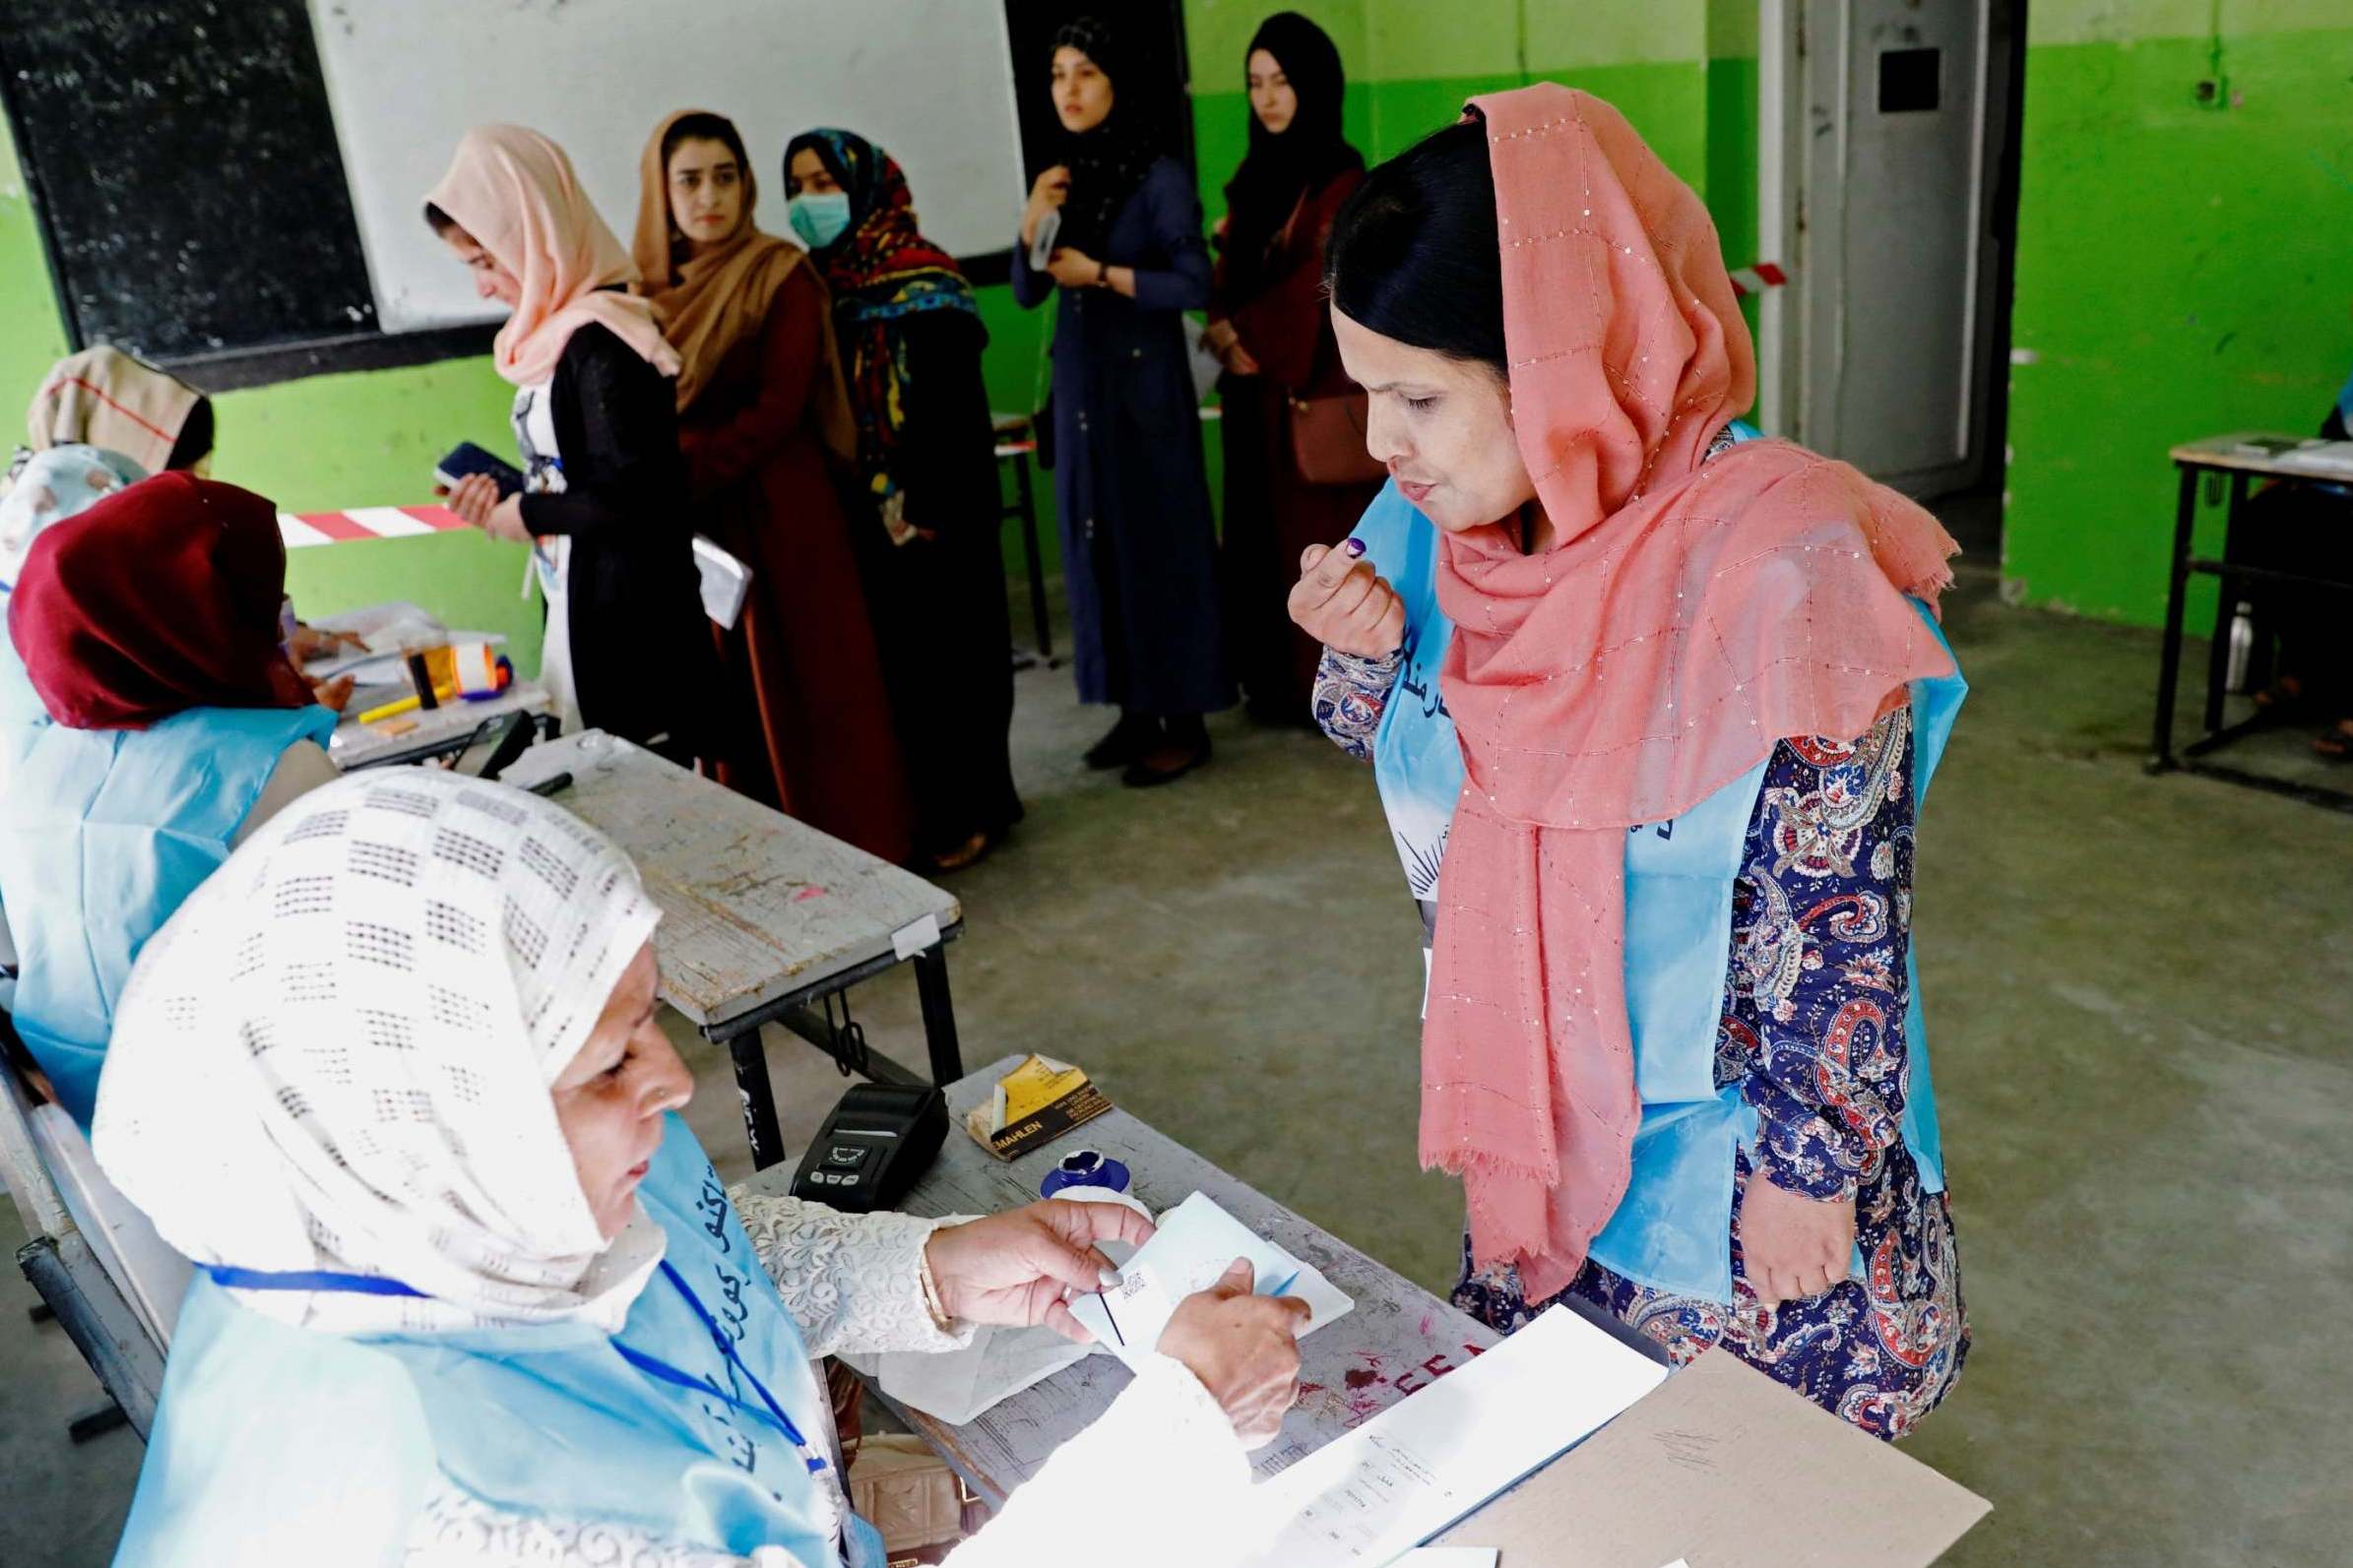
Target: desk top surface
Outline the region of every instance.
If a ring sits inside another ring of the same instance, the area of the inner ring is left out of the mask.
[[[1015,1054],[976,1071],[947,1088],[951,1129],[938,1159],[900,1208],[924,1216],[994,1213],[1037,1200],[1043,1178],[1062,1156],[1089,1147],[1123,1161],[1133,1174],[1132,1193],[1156,1213],[1166,1212],[1196,1191],[1205,1192],[1240,1221],[1316,1268],[1356,1302],[1352,1312],[1301,1342],[1303,1397],[1275,1441],[1252,1457],[1259,1476],[1272,1475],[1498,1341],[1494,1331],[1216,1166],[1128,1112],[1117,1108],[1010,1162],[993,1160],[963,1131],[963,1118],[1022,1057]],[[897,1412],[978,1489],[996,1501],[1035,1473],[1058,1446],[1098,1418],[1132,1376],[1115,1357],[1096,1353],[993,1407],[966,1426],[953,1426],[907,1408]],[[754,1191],[789,1192],[794,1165],[776,1165],[750,1179]]]
[[[613,839],[635,861],[649,894],[665,912],[655,938],[663,969],[663,998],[698,1026],[719,1025],[895,951],[895,937],[928,917],[943,932],[962,919],[960,901],[913,874],[605,732],[591,730],[531,748],[502,777],[521,787],[569,772],[573,783],[549,796]]]
[[[414,724],[394,734],[382,724],[361,725],[354,715],[346,715],[338,723],[328,747],[331,760],[343,772],[371,765],[412,750],[464,735],[485,721],[511,713],[553,714],[556,708],[552,695],[536,682],[519,682],[496,696],[480,702],[456,701],[432,710],[417,709],[399,717]]]
[[[2177,445],[2168,453],[2171,461],[2184,466],[2278,476],[2353,482],[2353,442],[2331,442],[2317,438],[2295,437],[2263,432],[2239,432]]]

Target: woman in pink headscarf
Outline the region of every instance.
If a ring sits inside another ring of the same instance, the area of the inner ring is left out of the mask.
[[[493,345],[497,371],[517,388],[512,418],[527,476],[526,492],[500,499],[488,478],[471,476],[449,496],[452,509],[495,537],[534,543],[537,574],[548,607],[541,676],[562,705],[568,724],[600,727],[683,759],[710,755],[713,741],[703,716],[718,674],[700,601],[671,383],[681,361],[656,326],[650,304],[625,291],[638,276],[632,261],[580,187],[564,151],[533,130],[493,124],[469,131],[424,210],[429,224],[476,276],[477,293],[513,311]]]
[[[1955,545],[1926,512],[1848,468],[1780,441],[1736,441],[1732,425],[1755,390],[1751,345],[1705,209],[1606,102],[1546,84],[1474,100],[1465,119],[1371,173],[1334,222],[1326,268],[1340,356],[1370,397],[1367,446],[1393,478],[1343,548],[1307,550],[1292,613],[1325,648],[1315,706],[1326,730],[1370,761],[1433,933],[1424,1034],[1422,1159],[1463,1176],[1470,1211],[1460,1304],[1505,1331],[1569,1295],[1621,1317],[1685,1361],[1719,1344],[1871,1432],[1900,1437],[1944,1396],[1968,1348],[1909,943],[1915,812],[1964,691],[1934,613]]]

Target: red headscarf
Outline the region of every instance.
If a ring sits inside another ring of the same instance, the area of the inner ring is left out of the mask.
[[[1457,631],[1440,677],[1468,773],[1444,857],[1425,1036],[1421,1158],[1464,1174],[1477,1261],[1517,1261],[1531,1301],[1565,1286],[1625,1191],[1639,1108],[1623,982],[1624,832],[1679,815],[1750,770],[1785,736],[1855,736],[1906,700],[1909,680],[1950,672],[1952,662],[1906,597],[1935,604],[1957,547],[1931,515],[1854,470],[1780,441],[1748,442],[1701,466],[1711,440],[1752,396],[1750,343],[1705,209],[1610,104],[1550,83],[1480,97],[1496,195],[1513,430],[1557,539],[1532,555],[1500,525],[1445,535],[1436,592]]]
[[[286,560],[274,505],[249,491],[173,470],[125,488],[35,537],[9,604],[9,630],[38,696],[56,722],[81,729],[141,729],[191,707],[300,708],[314,701],[309,685],[281,651],[279,622]]]

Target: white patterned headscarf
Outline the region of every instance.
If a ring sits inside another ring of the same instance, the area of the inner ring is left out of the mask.
[[[306,796],[268,823],[193,895],[143,951],[118,1006],[93,1131],[98,1163],[166,1239],[200,1264],[274,1272],[335,1271],[398,1280],[424,1297],[324,1291],[239,1290],[248,1306],[308,1327],[356,1333],[579,1319],[614,1332],[662,1254],[663,1232],[641,1210],[607,1246],[583,1193],[549,1095],[660,917],[626,856],[601,834],[540,796],[444,772],[399,769],[350,776]]]

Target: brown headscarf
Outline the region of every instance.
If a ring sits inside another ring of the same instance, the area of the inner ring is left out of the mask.
[[[50,371],[29,408],[28,425],[32,449],[38,452],[59,445],[84,443],[122,453],[151,472],[162,471],[200,396],[194,388],[103,344],[62,359]]]
[[[684,362],[675,386],[679,410],[688,409],[732,347],[763,330],[773,299],[795,268],[811,265],[805,251],[758,229],[753,219],[757,196],[755,176],[741,156],[742,203],[737,229],[709,253],[687,260],[671,220],[663,143],[679,120],[709,112],[690,109],[673,112],[655,128],[641,156],[641,199],[631,247],[644,290],[653,303],[657,320]],[[822,369],[810,401],[826,444],[845,462],[856,459],[856,427],[844,383],[829,302],[820,313]]]

